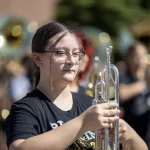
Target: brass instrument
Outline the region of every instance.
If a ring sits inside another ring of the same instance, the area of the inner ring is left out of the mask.
[[[0,107],[0,114],[1,112],[0,118],[0,122],[4,122],[4,121],[9,113],[9,103],[7,93],[5,88],[7,88],[6,84],[7,86],[10,77],[8,73],[8,70],[9,65],[7,64],[10,64],[14,62],[18,62],[18,60],[19,58],[26,54],[29,49],[29,46],[31,41],[32,33],[29,32],[27,28],[28,26],[26,20],[21,18],[13,17],[11,17],[7,16],[9,17],[4,17],[0,18],[0,66],[3,68],[0,73],[1,75],[1,82],[0,86],[1,90],[0,102],[1,100]],[[6,72],[2,72],[3,70],[7,70],[7,71]],[[13,65],[13,70],[16,66]]]
[[[31,34],[28,30],[28,25],[25,19],[21,19],[16,17],[4,17],[0,18],[0,56],[7,57],[19,57],[25,54],[29,48],[30,42],[31,44],[32,32]]]
[[[95,98],[93,101],[93,105],[103,103],[112,103],[114,102],[119,104],[119,74],[117,69],[116,66],[110,63],[110,59],[112,50],[112,46],[108,46],[106,47],[107,59],[107,63],[103,70],[99,73],[101,78],[101,79],[96,81],[95,88]],[[110,128],[105,128],[104,131],[104,138],[101,138],[100,131],[100,130],[95,131],[96,141],[96,150],[119,150],[119,120],[118,120],[113,124],[111,124],[111,125],[114,130],[114,136],[113,141],[110,141],[109,138],[109,132]],[[114,93],[114,97],[110,99],[110,95],[113,91]],[[115,86],[113,88],[109,88],[113,86],[111,85]],[[111,90],[112,89],[114,90]]]

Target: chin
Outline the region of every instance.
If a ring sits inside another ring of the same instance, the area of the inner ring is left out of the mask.
[[[69,83],[70,83],[75,79],[73,78],[65,78],[64,80]]]
[[[66,78],[66,77],[62,79],[66,82],[64,83],[70,84],[74,79],[74,77],[68,77]]]
[[[75,79],[75,75],[65,75],[64,74],[63,79],[69,82],[71,82]]]

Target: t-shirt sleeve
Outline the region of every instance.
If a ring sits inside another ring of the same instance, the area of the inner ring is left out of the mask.
[[[33,107],[26,103],[22,103],[18,102],[14,104],[13,105],[11,109],[10,114],[7,118],[5,124],[6,133],[7,141],[7,146],[9,147],[12,142],[18,139],[26,139],[33,136],[38,135],[38,123],[36,114],[34,109],[33,108]]]
[[[131,83],[131,79],[127,76],[125,75],[121,75],[123,76],[119,76],[119,83],[122,84],[126,84]]]

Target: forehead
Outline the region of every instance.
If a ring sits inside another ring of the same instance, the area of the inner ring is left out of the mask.
[[[76,36],[72,34],[68,32],[69,33],[65,33],[67,34],[63,36],[56,45],[55,48],[64,47],[72,49],[77,48],[79,48],[79,43],[76,37],[74,37]],[[58,35],[54,37],[53,37],[52,42],[53,44],[56,40],[57,42],[57,39],[62,35],[60,34]]]

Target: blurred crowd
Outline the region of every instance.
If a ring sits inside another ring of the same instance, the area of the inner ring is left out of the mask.
[[[6,149],[5,140],[5,133],[4,122],[9,112],[11,106],[15,101],[19,100],[32,90],[32,80],[33,66],[34,64],[33,63],[30,55],[25,55],[18,59],[17,57],[17,59],[1,58],[0,73],[0,114],[0,148],[1,150],[5,150]]]
[[[124,55],[124,59],[116,63],[116,65],[119,71],[120,75],[120,91],[120,107],[122,111],[121,117],[125,119],[137,132],[146,142],[150,149],[150,63],[148,59],[148,52],[147,47],[142,43],[138,41],[133,43],[126,51]],[[23,97],[34,88],[34,74],[36,70],[33,62],[31,56],[28,54],[18,59],[9,59],[1,58],[0,63],[0,112],[1,110],[0,119],[0,150],[6,150],[5,139],[5,133],[4,122],[9,112],[10,107],[14,102],[19,100]],[[93,73],[95,51],[94,46],[92,42],[86,35],[83,31],[79,30],[75,32],[82,44],[86,54],[79,75],[76,79],[70,86],[71,91],[75,92],[79,92],[86,93],[88,88],[87,86],[89,81],[90,74]]]

